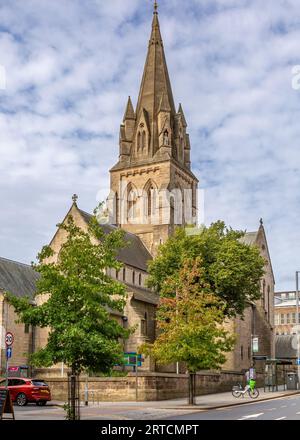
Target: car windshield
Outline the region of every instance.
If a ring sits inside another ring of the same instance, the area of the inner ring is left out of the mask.
[[[37,380],[32,380],[32,384],[35,386],[48,386],[48,384],[43,380],[35,379]]]

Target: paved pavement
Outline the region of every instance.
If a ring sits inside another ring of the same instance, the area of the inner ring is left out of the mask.
[[[291,412],[286,417],[294,416],[298,417],[297,411],[294,411],[293,407],[300,408],[300,393],[297,391],[285,391],[281,390],[273,393],[260,390],[260,397],[254,401],[248,395],[243,398],[235,399],[230,392],[201,396],[197,397],[196,402],[196,406],[191,406],[187,405],[187,399],[177,399],[164,401],[146,402],[101,402],[81,408],[82,419],[91,420],[170,420],[199,419],[217,419],[221,417],[228,418],[237,418],[242,414],[250,415],[249,408],[255,407],[260,408],[255,414],[263,414],[256,417],[261,417],[270,412],[261,410],[270,404],[271,408],[277,408],[275,404],[280,399],[284,398],[287,402],[291,399],[295,400],[289,404]],[[29,405],[23,408],[15,407],[17,420],[64,420],[65,414],[62,406],[64,402],[53,402],[45,407],[38,407],[34,405]]]

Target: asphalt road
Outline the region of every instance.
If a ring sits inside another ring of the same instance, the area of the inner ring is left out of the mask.
[[[33,404],[29,404],[24,407],[19,407],[14,404],[15,419],[18,420],[64,420],[64,412],[62,408],[51,406],[39,407]]]
[[[300,420],[300,397],[292,396],[283,398],[275,399],[268,401],[254,403],[206,411],[200,411],[196,413],[177,416],[166,419],[169,420],[244,420]]]
[[[174,409],[167,410],[163,410],[159,408],[148,410],[142,407],[133,408],[128,405],[121,408],[109,408],[106,412],[103,408],[91,407],[81,409],[82,419],[89,420],[165,420],[173,421],[196,420],[300,420],[300,396],[294,396],[284,397],[267,401],[257,402],[213,410],[191,411],[182,411]],[[14,405],[16,420],[65,420],[65,413],[62,408],[54,406],[37,407],[36,405],[29,405],[21,408]]]

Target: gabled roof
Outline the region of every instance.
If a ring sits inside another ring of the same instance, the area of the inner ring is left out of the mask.
[[[249,245],[253,245],[255,244],[257,239],[258,231],[254,232],[248,232],[239,240],[243,243]]]
[[[271,270],[274,283],[275,285],[275,278],[270,255],[268,247],[268,245],[265,230],[261,219],[261,223],[260,226],[258,230],[253,232],[246,232],[246,234],[239,240],[243,243],[249,245],[257,245],[258,237],[259,239],[259,234],[262,233],[264,238],[266,249],[267,254],[270,265]]]
[[[128,245],[121,249],[117,257],[119,261],[123,262],[123,263],[143,271],[147,271],[147,265],[150,260],[152,260],[152,257],[138,236],[127,232],[125,232],[125,241]],[[117,229],[117,227],[112,225],[101,225],[103,232],[107,234]],[[88,225],[92,215],[82,210],[78,209],[82,217]]]
[[[33,270],[31,266],[3,258],[0,257],[0,291],[5,291],[9,292],[18,297],[28,296],[29,297],[33,297],[36,289],[36,282],[39,278],[39,274]]]

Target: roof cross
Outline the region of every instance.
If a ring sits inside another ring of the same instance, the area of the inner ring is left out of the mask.
[[[72,197],[72,198],[73,203],[76,203],[78,199],[78,195],[76,194],[75,193]]]

